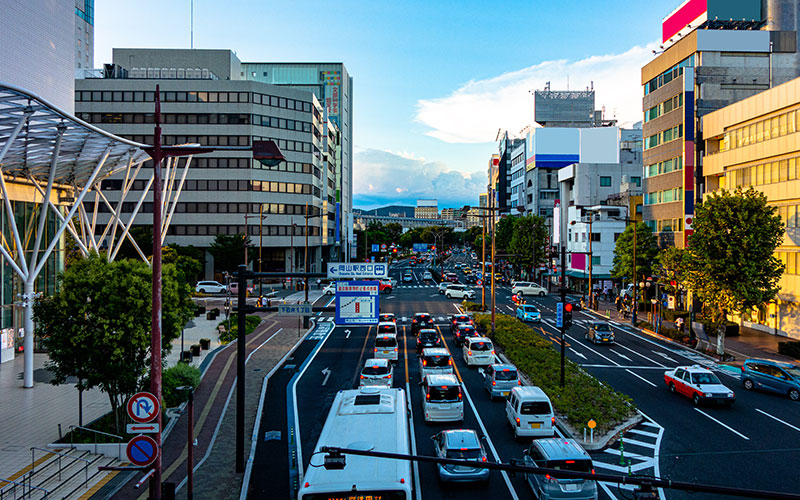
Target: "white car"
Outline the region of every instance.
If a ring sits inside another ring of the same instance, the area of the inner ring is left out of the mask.
[[[393,367],[391,363],[388,359],[367,359],[360,375],[359,383],[359,387],[370,386],[392,387],[393,371]]]
[[[444,294],[446,298],[469,299],[474,299],[476,293],[471,289],[464,285],[455,284],[451,284],[445,289]]]
[[[462,348],[462,352],[464,360],[468,366],[480,365],[483,366],[490,365],[495,363],[495,351],[491,340],[485,337],[473,337],[465,340]]]
[[[323,289],[323,293],[326,295],[335,295],[336,291],[336,282],[333,282],[329,284]]]
[[[201,281],[196,284],[196,292],[203,293],[223,293],[227,291],[226,286],[218,282],[214,281]]]
[[[433,279],[432,274],[430,271],[425,271],[423,274],[423,280],[428,281],[432,280]]]
[[[444,294],[446,289],[453,284],[446,281],[443,281],[439,283],[438,288],[438,293],[440,294]]]
[[[547,295],[547,290],[535,283],[529,282],[516,282],[512,288],[512,294],[515,294],[519,296],[543,296]]]

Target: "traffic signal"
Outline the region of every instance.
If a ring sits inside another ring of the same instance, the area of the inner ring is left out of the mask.
[[[563,323],[565,329],[569,329],[572,325],[572,317],[573,305],[570,303],[566,303],[564,306],[564,314]]]

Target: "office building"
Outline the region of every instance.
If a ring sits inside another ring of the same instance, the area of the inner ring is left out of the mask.
[[[720,189],[753,188],[764,193],[770,205],[776,208],[785,225],[785,235],[775,254],[785,264],[785,271],[779,282],[780,290],[776,300],[761,306],[740,318],[743,325],[778,335],[800,339],[800,88],[800,78],[788,82],[703,116],[703,127],[705,136],[704,177],[707,193]]]
[[[94,0],[75,0],[75,69],[94,68]]]
[[[253,248],[263,241],[261,269],[265,271],[297,270],[303,268],[306,220],[308,224],[309,271],[320,271],[323,262],[346,257],[349,245],[344,244],[352,226],[342,214],[350,214],[351,206],[344,207],[337,197],[338,183],[352,175],[342,164],[342,134],[337,124],[325,118],[323,105],[312,92],[240,79],[241,63],[230,50],[147,49],[113,49],[113,64],[126,71],[105,72],[102,78],[84,78],[76,80],[76,112],[79,117],[113,133],[139,142],[152,143],[154,89],[160,85],[164,141],[167,145],[189,143],[220,147],[219,151],[194,158],[186,176],[165,242],[208,248],[217,235],[248,234]],[[251,151],[223,151],[226,146],[250,146],[253,140],[274,140],[288,160],[276,167],[266,168],[253,159]],[[109,200],[119,199],[124,178],[123,173],[107,182]],[[151,225],[152,204],[148,194],[135,224]],[[128,198],[136,201],[145,187],[144,182],[136,181]],[[206,275],[210,278],[215,270],[212,256],[206,252]],[[135,202],[123,204],[123,213],[135,210]],[[100,205],[99,217],[111,217]],[[261,211],[266,217],[260,225],[258,215]]]
[[[616,120],[605,120],[603,110],[595,110],[595,93],[593,86],[582,91],[556,90],[551,90],[549,81],[544,90],[534,90],[534,121],[544,127],[586,128],[595,127],[611,126],[616,124]]]
[[[435,219],[439,218],[438,201],[434,199],[418,199],[416,205],[414,212],[414,217],[420,219]]]
[[[526,203],[525,178],[526,168],[525,170],[526,160],[526,142],[524,138],[514,142],[515,146],[510,153],[511,160],[510,165],[509,187],[510,191],[509,198],[509,206],[512,214],[519,213],[516,209],[519,207],[525,208]]]
[[[794,78],[800,73],[798,58],[798,11],[796,3],[779,0],[748,0],[726,1],[686,0],[664,19],[662,25],[662,45],[653,60],[642,68],[644,122],[643,126],[644,202],[643,215],[658,237],[660,245],[684,247],[690,234],[695,202],[704,193],[702,116]]]

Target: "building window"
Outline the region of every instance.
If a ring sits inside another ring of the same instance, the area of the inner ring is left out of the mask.
[[[611,185],[611,177],[609,176],[601,176],[600,179],[600,186],[603,187],[610,187]]]

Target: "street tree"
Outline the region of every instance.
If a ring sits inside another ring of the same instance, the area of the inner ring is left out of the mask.
[[[690,263],[688,250],[675,247],[669,247],[659,251],[656,260],[655,266],[658,272],[661,277],[661,281],[664,285],[664,291],[671,295],[679,295],[681,291],[685,291],[687,282]]]
[[[630,280],[635,283],[639,279],[652,275],[653,266],[658,250],[657,240],[650,227],[642,222],[639,222],[626,227],[623,233],[617,239],[614,250],[613,265],[611,272],[612,277]],[[633,269],[634,241],[634,226],[636,233],[636,265],[635,274]]]
[[[738,188],[733,192],[725,190],[712,193],[696,209],[693,225],[694,233],[689,237],[688,250],[690,254],[688,280],[690,287],[704,303],[704,311],[714,325],[720,325],[728,313],[742,314],[775,298],[779,290],[778,282],[784,271],[784,265],[773,253],[784,237],[784,225],[775,208],[768,205],[766,195],[751,188],[744,191]]]
[[[513,235],[509,244],[508,250],[512,255],[510,258],[511,262],[523,269],[527,270],[531,276],[535,274],[535,270],[545,259],[548,240],[548,232],[543,218],[535,215],[528,215],[517,218]]]
[[[119,411],[125,399],[138,390],[149,363],[151,330],[152,274],[150,266],[141,260],[127,259],[108,263],[107,257],[94,254],[76,261],[59,276],[60,290],[52,295],[38,299],[34,307],[36,334],[49,354],[48,368],[54,376],[52,383],[56,385],[65,383],[69,377],[77,377],[79,390],[98,388],[108,396],[115,419],[116,430],[120,431]],[[162,271],[162,349],[167,352],[192,314],[194,307],[185,284],[178,281],[179,272],[173,264],[164,264]]]
[[[495,220],[495,245],[496,251],[508,251],[511,240],[515,232],[516,225],[519,221],[519,217],[513,216],[506,216]]]
[[[245,257],[245,247],[251,245],[250,238],[242,234],[225,235],[219,233],[209,247],[209,252],[214,258],[214,264],[215,270],[231,272],[236,271],[239,265],[244,263]],[[253,260],[256,252],[251,252],[248,256],[248,260]]]

